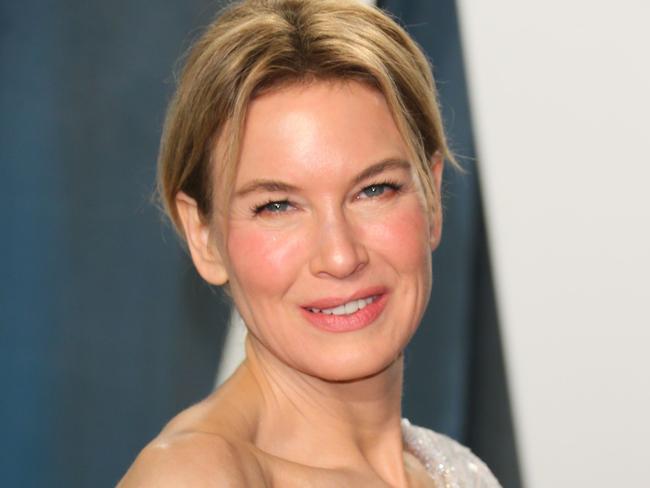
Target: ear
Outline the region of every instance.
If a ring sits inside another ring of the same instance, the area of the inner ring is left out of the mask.
[[[440,152],[436,151],[433,156],[431,162],[431,172],[433,180],[434,193],[434,199],[432,211],[431,229],[430,236],[430,243],[432,251],[436,249],[440,243],[443,219],[441,193],[441,188],[444,164],[444,158]]]
[[[176,197],[176,206],[182,225],[192,260],[198,272],[209,284],[222,285],[228,281],[228,275],[222,256],[215,243],[210,238],[210,226],[203,218],[194,199],[180,191]]]

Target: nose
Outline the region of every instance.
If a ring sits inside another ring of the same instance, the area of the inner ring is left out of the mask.
[[[348,222],[343,212],[333,213],[318,223],[318,230],[315,234],[314,250],[310,265],[311,270],[314,275],[323,277],[328,276],[340,279],[353,275],[365,267],[368,262],[368,253],[362,239],[362,232],[358,227]]]

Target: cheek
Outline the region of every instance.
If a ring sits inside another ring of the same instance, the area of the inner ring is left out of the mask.
[[[417,202],[410,205],[406,205],[395,210],[374,223],[366,229],[368,236],[368,242],[372,243],[373,248],[381,252],[384,256],[388,256],[393,264],[404,270],[427,270],[431,253],[429,235],[429,224],[425,213]]]
[[[295,233],[242,228],[235,228],[229,233],[228,242],[228,252],[233,274],[241,283],[246,285],[248,289],[280,290],[290,286],[292,279],[299,268],[301,260],[301,253],[304,249],[301,237]]]

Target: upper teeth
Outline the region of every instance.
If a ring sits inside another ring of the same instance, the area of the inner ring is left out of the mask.
[[[375,297],[370,297],[365,299],[353,300],[351,301],[333,308],[323,309],[313,308],[309,308],[310,312],[338,315],[346,315],[354,313],[364,308],[368,305],[374,301]]]

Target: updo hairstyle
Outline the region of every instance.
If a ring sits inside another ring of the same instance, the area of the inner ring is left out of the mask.
[[[201,216],[209,221],[215,210],[226,209],[232,192],[245,117],[249,103],[261,93],[290,84],[322,80],[362,82],[376,88],[384,95],[397,127],[407,145],[416,175],[421,184],[428,205],[432,207],[438,200],[430,169],[432,159],[437,153],[455,165],[455,161],[447,146],[430,65],[422,51],[401,27],[383,11],[354,0],[245,0],[224,9],[189,50],[167,113],[161,142],[158,165],[158,192],[167,212],[179,233],[183,235],[175,203],[177,192],[184,192],[196,201]],[[214,188],[219,188],[219,195],[215,196]]]

